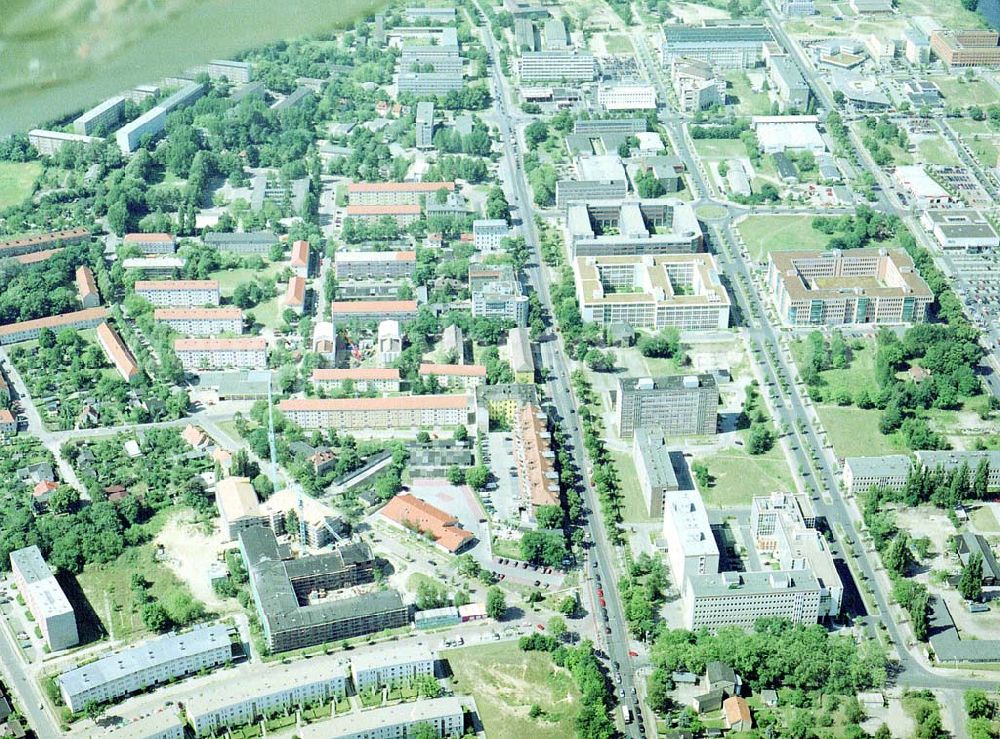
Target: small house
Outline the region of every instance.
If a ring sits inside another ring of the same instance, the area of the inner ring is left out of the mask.
[[[751,730],[752,726],[752,715],[746,700],[738,696],[733,696],[725,700],[723,704],[723,712],[726,727],[731,731],[736,732],[746,732]]]
[[[720,661],[714,661],[706,664],[706,673],[705,680],[706,688],[710,691],[721,690],[727,696],[739,695],[740,691],[741,683],[740,679],[730,665]]]
[[[691,706],[695,712],[699,714],[719,710],[722,706],[724,695],[722,689],[716,689],[700,695],[694,696],[691,700]]]

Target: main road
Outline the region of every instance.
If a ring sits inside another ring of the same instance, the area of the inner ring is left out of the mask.
[[[600,520],[598,500],[587,473],[588,468],[583,437],[576,409],[576,402],[570,390],[570,372],[561,337],[551,332],[548,338],[540,343],[542,365],[550,371],[546,386],[561,423],[561,427],[571,444],[574,461],[581,473],[586,508],[585,527],[591,540],[590,559],[591,574],[599,577],[607,605],[608,619],[605,626],[611,630],[606,639],[607,653],[610,661],[617,664],[620,675],[619,696],[626,696],[620,701],[634,709],[638,706],[636,674],[630,652],[630,641],[622,608],[614,564],[616,553]],[[524,269],[528,279],[550,317],[555,316],[547,281],[541,267],[542,263],[529,190],[523,167],[522,148],[518,131],[511,124],[513,117],[510,86],[499,68],[499,59],[488,22],[480,8],[480,18],[484,31],[484,40],[491,63],[497,113],[505,146],[504,165],[504,179],[508,185],[509,203],[521,221],[521,233],[533,255],[533,262]],[[639,722],[625,726],[625,736],[639,738]],[[595,612],[597,623],[601,627],[601,615]]]

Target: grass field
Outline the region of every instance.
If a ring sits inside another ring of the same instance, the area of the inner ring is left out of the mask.
[[[771,110],[771,104],[768,94],[761,92],[753,92],[750,81],[745,73],[741,71],[734,71],[724,75],[727,83],[727,96],[735,99],[735,103],[738,114],[743,116],[764,115],[769,115]]]
[[[973,121],[969,119],[947,120],[947,124],[971,149],[982,165],[990,168],[996,164],[998,153],[1000,153],[1000,140],[985,121]]]
[[[605,44],[608,54],[615,55],[630,55],[634,53],[634,49],[630,40],[627,36],[616,34],[609,34],[604,37]]]
[[[779,215],[777,216],[748,216],[737,226],[753,259],[757,261],[764,261],[771,251],[791,251],[803,249],[824,249],[831,237],[812,228],[813,216]]]
[[[705,159],[721,159],[744,158],[747,156],[747,151],[745,146],[741,140],[737,139],[694,139],[695,148],[699,156]]]
[[[266,264],[264,269],[258,271],[246,268],[239,268],[228,270],[219,270],[210,274],[210,279],[218,280],[220,284],[220,292],[223,297],[231,297],[239,284],[246,282],[251,282],[257,277],[264,279],[277,274],[281,269],[283,265]]]
[[[648,523],[658,519],[648,515],[645,502],[640,489],[635,467],[635,461],[631,453],[612,451],[611,455],[619,475],[624,499],[623,520],[628,523]]]
[[[947,28],[963,29],[970,28],[982,28],[986,25],[983,17],[977,13],[964,9],[960,0],[899,0],[898,7],[899,15],[904,18],[910,18],[921,15],[932,17]]]
[[[714,484],[706,488],[699,485],[699,490],[707,507],[720,507],[749,506],[754,495],[761,495],[773,491],[795,491],[792,476],[780,447],[776,445],[764,455],[750,455],[742,448],[728,449],[706,457],[696,458],[691,461],[706,465]]]
[[[865,340],[860,349],[851,352],[849,368],[824,370],[820,375],[824,383],[820,390],[823,399],[831,399],[840,393],[845,391],[853,397],[860,387],[871,387],[875,374],[874,362],[875,350],[874,340]],[[798,367],[803,367],[808,353],[807,344],[803,338],[791,343],[792,352]],[[813,399],[818,402],[822,399],[814,394]]]
[[[1000,529],[1000,525],[991,507],[987,504],[983,504],[973,511],[970,517],[976,528],[979,533],[990,534],[997,533]]]
[[[524,739],[570,739],[575,736],[574,719],[579,709],[580,695],[568,671],[554,665],[548,655],[540,652],[520,652],[514,642],[508,642],[442,652],[441,656],[448,661],[454,674],[452,686],[457,694],[472,694],[475,698],[485,735],[493,739]],[[532,704],[537,704],[544,713],[534,720],[528,715]]]
[[[961,164],[950,145],[938,135],[934,137],[921,140],[918,144],[918,151],[923,162],[935,165],[943,165],[947,166]]]
[[[937,85],[948,104],[964,108],[973,105],[986,106],[1000,101],[1000,93],[988,82],[984,80],[975,80],[967,81],[957,76],[933,77],[933,82]]]
[[[23,163],[7,162],[0,162],[0,209],[20,204],[32,193],[32,188],[42,169],[41,162],[27,162]]]
[[[816,404],[817,412],[838,457],[859,456],[875,456],[898,453],[906,449],[901,437],[897,433],[886,437],[880,433],[878,427],[880,411],[876,409],[865,410],[850,406],[840,406],[825,404]]]
[[[100,621],[104,631],[119,640],[134,641],[149,633],[142,622],[138,604],[131,588],[131,578],[134,573],[141,573],[150,584],[147,592],[156,600],[162,600],[172,593],[190,591],[166,566],[155,559],[155,545],[151,542],[138,547],[126,548],[125,552],[114,561],[104,565],[87,565],[81,574],[77,576],[77,581],[91,607]],[[173,511],[163,511],[146,525],[151,532],[156,531]]]

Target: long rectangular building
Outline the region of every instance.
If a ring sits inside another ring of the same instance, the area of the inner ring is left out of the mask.
[[[719,23],[700,26],[686,25],[663,25],[664,39],[662,50],[662,64],[668,68],[677,57],[688,57],[702,60],[722,68],[747,68],[757,66],[763,59],[763,45],[776,41],[770,29],[764,24]]]
[[[873,487],[887,488],[896,491],[902,489],[913,470],[913,461],[908,455],[889,455],[885,456],[859,457],[849,457],[844,460],[843,471],[843,479],[846,490],[851,494],[865,493]]]
[[[50,649],[56,651],[76,645],[79,641],[77,625],[74,610],[36,545],[10,552],[11,572],[18,589]]]
[[[331,306],[332,320],[336,323],[351,321],[365,322],[372,321],[381,321],[389,319],[403,322],[416,318],[417,312],[417,300],[372,300],[370,301],[334,301]]]
[[[355,689],[359,692],[372,688],[404,686],[410,684],[415,678],[427,676],[433,677],[436,655],[424,642],[400,646],[392,650],[383,650],[362,652],[351,658],[351,673]]]
[[[436,737],[459,737],[465,733],[465,705],[471,703],[474,707],[474,700],[469,696],[426,699],[336,717],[328,721],[319,722],[298,728],[297,733],[301,739],[404,739],[415,736],[416,727],[428,726]]]
[[[372,429],[452,428],[459,425],[467,425],[474,410],[473,398],[468,395],[424,395],[383,398],[332,399],[316,399],[302,398],[281,400],[279,410],[292,421],[305,428]]]
[[[37,339],[40,332],[44,329],[49,329],[56,333],[67,328],[79,330],[84,329],[95,328],[107,318],[108,310],[102,307],[96,307],[59,315],[0,326],[0,345],[5,345]]]
[[[716,263],[713,255],[700,253],[687,255],[581,257],[575,258],[575,280],[582,318],[606,326],[616,322],[624,322],[635,328],[659,330],[671,326],[681,329],[711,329],[728,327],[730,299],[720,280]]]
[[[107,357],[121,377],[130,384],[141,375],[140,371],[133,355],[120,336],[107,322],[102,322],[97,328],[97,340]]]
[[[536,508],[543,506],[561,506],[559,475],[555,466],[555,454],[546,414],[535,404],[525,403],[518,409],[513,430],[514,457],[517,471],[518,485],[521,502],[519,508],[526,519],[534,522]]]
[[[193,336],[209,336],[223,334],[243,334],[244,317],[241,309],[234,307],[220,307],[218,308],[159,308],[154,311],[154,319],[165,324],[178,333]]]
[[[759,619],[767,617],[785,618],[800,624],[816,624],[820,618],[821,586],[810,570],[772,571],[707,573],[690,577],[685,584],[684,613],[684,627],[693,631],[704,629],[714,630],[727,626],[737,626],[749,631],[753,629]]]
[[[710,435],[715,433],[717,428],[719,395],[714,376],[710,374],[694,375],[676,375],[653,378],[619,378],[615,409],[621,438],[631,438],[636,429],[658,429],[669,436],[678,435]]]
[[[345,211],[345,217],[350,218],[362,223],[374,223],[386,218],[392,218],[400,228],[405,228],[420,219],[422,212],[422,207],[418,204],[349,204]]]
[[[320,368],[312,371],[311,382],[318,387],[336,391],[342,390],[347,387],[347,383],[351,383],[356,391],[363,393],[371,390],[382,393],[399,392],[401,379],[399,370],[395,368],[356,368],[348,369]]]
[[[209,369],[225,369],[229,368],[248,369],[263,369],[267,367],[267,349],[266,340],[261,337],[247,337],[245,338],[184,338],[175,340],[174,349],[184,368],[190,371]]]
[[[385,251],[365,252],[344,250],[336,252],[334,260],[337,279],[389,279],[407,277],[412,277],[416,264],[416,251]]]
[[[556,183],[556,204],[560,207],[565,207],[572,202],[586,202],[596,200],[621,200],[628,194],[628,178],[620,157],[616,153],[602,155],[585,155],[577,157],[574,164],[576,178],[560,180]]]
[[[452,181],[444,181],[432,182],[423,181],[419,182],[393,182],[379,183],[359,182],[348,184],[348,205],[419,205],[422,200],[432,199],[439,190],[444,189],[450,192],[454,191],[456,184]]]
[[[74,130],[77,134],[89,135],[101,128],[110,129],[121,120],[124,113],[125,103],[125,98],[119,95],[108,99],[79,116],[73,123]]]
[[[26,235],[0,241],[0,259],[50,250],[59,247],[81,243],[90,239],[91,235],[89,229],[79,228],[74,228],[41,234]]]
[[[31,129],[28,134],[29,143],[43,156],[50,156],[59,152],[65,145],[77,143],[87,146],[103,141],[102,138],[78,134],[39,129]]]
[[[668,493],[679,490],[679,485],[672,458],[680,452],[672,452],[667,445],[662,432],[640,428],[635,430],[632,450],[637,478],[649,516],[659,518],[664,514],[664,503]]]
[[[207,305],[219,306],[221,299],[220,286],[218,280],[169,280],[153,281],[141,280],[134,283],[135,294],[157,307],[195,307]]]
[[[926,320],[928,308],[934,299],[933,293],[917,272],[912,259],[902,250],[868,248],[844,251],[804,252],[772,252],[769,257],[768,283],[781,319],[788,325],[835,325],[859,323],[890,324],[922,322]]]
[[[115,653],[62,673],[56,680],[64,701],[71,711],[80,712],[90,702],[105,703],[149,688],[228,663],[232,660],[232,644],[229,627],[222,624],[195,628],[187,632],[162,636]]]
[[[596,58],[590,53],[573,50],[548,50],[546,51],[526,51],[521,54],[518,64],[518,72],[522,83],[534,83],[542,81],[590,82],[595,79],[597,72]]]
[[[624,256],[693,253],[700,251],[703,243],[702,231],[691,204],[671,198],[670,200],[614,200],[571,203],[567,209],[566,223],[570,255],[574,258],[582,256]]]
[[[252,254],[267,255],[274,244],[278,243],[278,238],[272,231],[258,231],[254,232],[238,232],[234,233],[212,232],[204,234],[203,240],[206,245],[212,246],[221,251],[243,254]]]
[[[473,390],[480,385],[486,383],[486,367],[482,365],[468,364],[445,364],[423,363],[419,366],[418,375],[422,378],[436,378],[437,383],[444,388],[461,388],[467,390]]]
[[[143,255],[156,254],[173,254],[176,249],[176,242],[174,236],[169,233],[127,233],[123,239],[123,243],[126,247],[131,246],[137,248]]]

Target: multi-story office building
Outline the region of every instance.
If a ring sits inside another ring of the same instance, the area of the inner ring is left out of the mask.
[[[28,134],[29,143],[43,156],[50,156],[59,152],[66,144],[77,143],[89,146],[89,145],[103,141],[101,138],[92,136],[39,129],[31,129]]]
[[[455,737],[463,735],[465,728],[465,704],[474,703],[472,698],[464,696],[420,700],[338,717],[299,728],[297,732],[301,739],[327,739],[332,736],[341,739],[403,739],[414,736],[416,727],[428,726],[439,737]]]
[[[1000,35],[997,31],[975,29],[954,31],[939,29],[930,34],[930,43],[932,51],[950,68],[986,66],[991,67],[1000,65]]]
[[[674,466],[674,458],[680,452],[671,452],[666,443],[662,432],[651,429],[638,428],[634,432],[633,445],[632,449],[637,479],[649,516],[658,518],[664,515],[664,504],[667,494],[680,488]],[[683,454],[680,461],[683,465]]]
[[[843,467],[843,479],[846,490],[852,494],[864,493],[873,487],[882,487],[897,491],[902,489],[913,470],[913,463],[911,457],[904,455],[889,455],[870,457],[849,457],[845,459]]]
[[[673,59],[671,66],[671,78],[680,109],[684,112],[692,113],[725,103],[726,80],[717,75],[711,63],[698,58],[678,57]]]
[[[76,645],[79,641],[77,626],[74,610],[36,545],[31,546],[10,552],[11,573],[19,591],[50,649],[56,651]]]
[[[767,617],[785,618],[795,623],[810,624],[819,622],[822,588],[810,570],[790,571],[724,572],[692,576],[686,581],[684,592],[684,627],[695,632],[703,628],[713,630],[728,626],[736,626],[751,631],[759,619]]]
[[[352,544],[330,552],[290,559],[278,543],[271,529],[259,526],[239,532],[240,551],[248,571],[250,588],[268,647],[273,654],[402,626],[409,622],[409,610],[395,591],[388,590],[352,596],[337,593],[332,597],[311,601],[310,593],[338,591],[374,581],[372,552],[366,545]]]
[[[221,297],[219,281],[215,280],[176,280],[146,281],[135,281],[134,290],[137,295],[157,307],[195,307],[207,305],[219,306]]]
[[[763,60],[763,44],[775,42],[775,38],[768,27],[762,23],[716,22],[702,26],[680,25],[667,25],[663,27],[665,41],[662,47],[662,63],[668,68],[676,57],[693,57],[723,68],[747,68],[757,66]]]
[[[192,336],[212,336],[226,333],[233,334],[243,334],[244,317],[241,309],[234,307],[220,307],[218,308],[159,308],[154,311],[154,319],[167,324],[170,328],[178,333]]]
[[[584,256],[622,256],[694,253],[702,249],[703,235],[693,208],[689,203],[674,199],[663,200],[623,200],[579,202],[570,204],[567,209],[566,223],[569,251],[572,258]]]
[[[717,426],[719,395],[714,376],[710,374],[695,375],[675,375],[652,378],[619,378],[615,408],[619,429],[619,435],[623,438],[631,438],[637,429],[657,429],[667,435],[709,435],[715,433]]]
[[[134,357],[118,333],[106,321],[97,326],[97,341],[116,370],[125,381],[130,383],[137,379],[141,374]]]
[[[399,69],[401,73],[420,71],[426,71],[456,75],[461,78],[463,67],[456,27],[444,27],[438,33],[424,36],[419,40],[413,38],[404,39],[400,56]]]
[[[129,233],[124,236],[123,241],[123,245],[136,247],[142,254],[173,254],[176,248],[176,244],[174,236],[168,233]]]
[[[857,323],[891,324],[924,322],[934,295],[916,271],[913,260],[901,250],[867,248],[844,251],[770,253],[768,269],[768,282],[780,317],[787,325],[835,325]]]
[[[59,315],[12,324],[0,326],[0,346],[37,339],[40,332],[44,329],[49,329],[56,333],[66,328],[77,329],[84,329],[95,328],[108,317],[108,311],[102,307],[96,307]]]
[[[904,50],[904,56],[912,65],[925,65],[930,63],[931,57],[931,43],[929,37],[922,32],[914,28],[903,29],[903,35],[905,43]]]
[[[517,327],[510,330],[507,343],[510,365],[517,383],[533,384],[535,380],[535,364],[531,345],[530,334],[527,328]]]
[[[168,634],[98,659],[61,674],[56,680],[65,703],[72,711],[80,713],[89,702],[104,703],[193,674],[225,664],[232,660],[232,644],[229,627],[221,625],[199,627],[183,633]]]
[[[556,184],[556,202],[559,207],[564,207],[573,201],[616,200],[623,199],[628,192],[628,181],[621,158],[616,155],[578,156],[575,162],[576,178],[571,180],[559,180]]]
[[[94,308],[99,306],[100,302],[100,298],[92,270],[87,266],[81,266],[76,269],[75,278],[79,299],[84,308]]]
[[[246,338],[183,338],[174,340],[174,349],[184,368],[190,371],[233,368],[246,369],[265,369],[267,365],[267,349],[266,340],[261,337],[248,337]]]
[[[299,709],[345,697],[347,689],[348,671],[345,665],[319,659],[294,661],[286,664],[255,665],[253,673],[241,675],[240,679],[212,685],[210,690],[193,691],[184,696],[183,703],[194,732],[197,737],[214,735],[223,729],[245,725],[278,712]]]
[[[356,392],[363,393],[373,391],[381,393],[399,393],[401,380],[398,368],[360,368],[344,369],[322,368],[313,370],[311,381],[315,386],[332,391],[345,391],[350,384]]]
[[[240,254],[252,254],[267,255],[272,245],[279,242],[277,237],[272,231],[259,231],[255,232],[224,233],[220,232],[212,232],[204,234],[203,240],[206,245],[213,246],[218,250]]]
[[[401,251],[356,251],[338,250],[333,258],[337,280],[399,279],[412,277],[416,264],[416,252],[411,250]]]
[[[331,312],[334,323],[341,324],[353,321],[361,323],[389,319],[405,322],[414,319],[417,314],[417,302],[413,300],[374,300],[370,301],[334,301],[331,306]]]
[[[510,230],[508,222],[504,219],[478,219],[473,222],[473,242],[476,249],[482,252],[493,252],[500,251],[503,247],[503,240],[510,236]]]
[[[469,424],[473,410],[472,395],[425,395],[377,398],[337,399],[319,399],[299,398],[282,400],[278,407],[289,419],[305,428],[381,429],[443,428]]]
[[[980,211],[965,209],[943,209],[941,210],[925,210],[921,216],[921,222],[927,230],[931,231],[942,248],[949,252],[979,253],[1000,248],[1000,238],[990,222]]]
[[[73,122],[74,131],[81,135],[89,135],[101,129],[111,130],[121,119],[124,113],[125,101],[124,96],[116,96],[106,100],[84,113]]]
[[[793,59],[786,55],[776,55],[769,58],[768,66],[769,78],[773,87],[776,91],[782,111],[796,110],[803,111],[807,109],[810,97],[810,88]]]
[[[400,228],[405,228],[420,219],[422,212],[421,206],[417,204],[409,205],[358,205],[350,204],[345,210],[345,216],[361,223],[372,223],[377,222],[384,218],[392,218]]]
[[[469,268],[469,277],[472,296],[472,316],[477,317],[494,317],[515,322],[519,326],[527,326],[529,298],[523,294],[519,281],[509,265],[500,265],[487,267],[473,266]]]
[[[545,50],[541,51],[524,51],[520,56],[518,69],[522,85],[543,81],[590,82],[595,79],[597,72],[596,60],[592,54],[573,50]]]
[[[979,465],[984,462],[988,465],[987,482],[987,487],[994,490],[1000,487],[1000,450],[986,450],[984,451],[916,451],[915,455],[919,464],[928,469],[934,470],[939,468],[946,472],[951,472],[960,468],[964,465],[969,469],[969,482],[971,483]]]
[[[426,644],[417,643],[400,646],[392,650],[371,651],[363,652],[351,658],[351,673],[355,689],[359,692],[372,688],[406,686],[419,677],[434,676],[436,657],[434,653]]]
[[[606,111],[645,110],[655,110],[657,106],[656,91],[652,85],[629,83],[603,83],[598,86],[596,97],[597,104]]]
[[[574,134],[596,137],[618,134],[627,136],[647,131],[648,123],[644,118],[632,117],[630,118],[605,118],[579,119],[574,122]]]
[[[77,228],[41,234],[28,235],[0,241],[0,259],[46,251],[58,247],[81,243],[90,239],[91,235],[89,230],[82,228]]]
[[[392,182],[380,183],[356,182],[348,185],[348,205],[418,205],[429,199],[433,199],[437,192],[443,189],[449,192],[455,191],[455,183],[451,181],[443,181],[431,182],[424,181],[420,182]]]
[[[434,103],[427,101],[422,101],[417,104],[415,119],[415,146],[419,149],[428,149],[433,148],[434,118]]]
[[[418,375],[422,378],[435,378],[440,387],[451,389],[458,388],[465,390],[472,390],[486,382],[486,367],[481,365],[469,364],[462,365],[423,363],[419,366]]]
[[[596,322],[606,326],[616,322],[624,322],[635,328],[659,330],[669,326],[685,329],[704,329],[727,328],[729,320],[730,299],[720,281],[715,259],[709,254],[685,255],[577,257],[574,262],[576,287],[583,320]]]
[[[703,501],[697,490],[679,490],[673,492],[664,502],[663,526],[672,579],[681,586],[691,577],[715,573],[719,570],[720,554]]]
[[[435,95],[443,95],[449,92],[461,90],[464,86],[462,70],[450,72],[400,72],[397,76],[396,84],[399,93],[409,93],[416,96]]]

